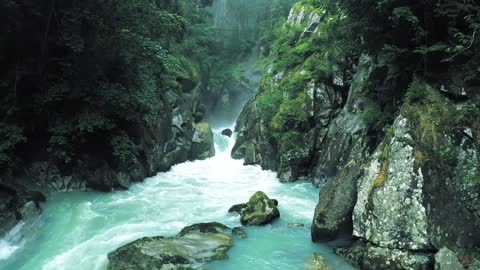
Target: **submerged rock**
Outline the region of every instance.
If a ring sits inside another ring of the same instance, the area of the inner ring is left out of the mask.
[[[190,159],[193,160],[203,160],[215,156],[214,139],[213,132],[211,129],[209,124],[205,122],[201,122],[196,124],[191,146]]]
[[[327,263],[326,260],[321,254],[315,253],[310,257],[308,262],[304,269],[305,270],[330,270],[330,268]]]
[[[244,210],[248,207],[247,204],[238,204],[233,206],[227,211],[231,213],[232,213],[232,212],[240,214],[242,214]]]
[[[443,247],[436,253],[435,258],[435,270],[460,270],[464,269],[463,267],[458,260],[457,256],[452,251],[445,247]]]
[[[146,237],[130,243],[116,250],[108,255],[109,262],[108,269],[113,270],[144,270],[177,269],[194,269],[195,264],[217,260],[221,260],[227,258],[227,252],[233,244],[232,237],[224,232],[228,227],[218,222],[197,224],[184,228],[177,236],[168,238],[162,237]]]
[[[264,192],[258,191],[251,197],[245,208],[241,210],[241,221],[242,225],[251,225],[255,226],[268,224],[269,223],[280,216],[279,211],[273,200],[270,199]]]
[[[233,133],[231,129],[225,129],[221,131],[221,134],[228,137],[231,137]]]
[[[240,239],[244,239],[247,238],[247,235],[244,230],[240,227],[236,227],[232,229],[232,234]]]

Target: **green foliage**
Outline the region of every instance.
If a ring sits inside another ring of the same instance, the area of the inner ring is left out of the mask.
[[[293,98],[285,99],[281,105],[279,109],[277,107],[278,112],[272,119],[270,125],[276,132],[280,132],[287,131],[293,127],[301,125],[308,121],[308,111],[307,104],[309,104],[308,99],[304,91],[297,96],[298,97]]]
[[[304,133],[297,131],[287,131],[280,133],[275,133],[275,137],[279,144],[282,155],[287,158],[292,160],[303,157],[307,153],[304,153],[304,147],[302,147],[304,144]]]
[[[172,85],[167,79],[177,76],[180,62],[171,51],[171,45],[182,40],[188,22],[176,13],[177,4],[162,1],[144,0],[128,2],[88,0],[74,3],[70,1],[57,3],[22,0],[17,2],[5,1],[0,4],[0,23],[2,27],[0,38],[0,57],[3,67],[0,73],[0,87],[2,103],[0,113],[4,116],[0,122],[3,143],[0,149],[0,164],[18,157],[23,159],[16,146],[21,142],[47,150],[50,158],[66,164],[91,154],[109,160],[114,157],[125,158],[128,142],[134,140],[133,130],[158,125],[166,116],[165,94]],[[97,150],[90,146],[100,144]],[[121,139],[114,134],[121,134]]]
[[[262,92],[257,96],[256,101],[256,105],[260,114],[266,123],[269,123],[278,111],[278,109],[281,105],[283,100],[283,95],[280,91],[270,90]]]
[[[421,144],[425,148],[434,152],[448,154],[448,149],[438,149],[448,144],[444,141],[446,137],[445,134],[451,134],[460,128],[462,116],[462,113],[456,110],[454,106],[445,98],[441,96],[439,92],[434,89],[429,85],[420,81],[416,80],[411,83],[406,95],[406,107],[405,111],[409,120],[412,122],[412,129],[415,137]]]
[[[137,147],[136,146],[125,132],[121,132],[120,135],[114,136],[111,140],[111,146],[113,150],[113,156],[123,162],[127,162],[127,161],[135,159],[135,158],[138,153]]]

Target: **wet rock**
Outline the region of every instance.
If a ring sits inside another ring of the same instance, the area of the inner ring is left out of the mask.
[[[358,242],[349,248],[338,248],[334,250],[336,254],[345,258],[350,263],[360,269],[365,270],[420,270],[433,269],[434,259],[433,254],[424,252],[385,248],[362,242]]]
[[[197,123],[201,122],[204,118],[204,114],[200,112],[196,112],[195,114],[194,112],[193,119],[195,123]]]
[[[435,270],[460,270],[464,269],[463,267],[458,260],[456,254],[452,252],[452,251],[445,247],[442,247],[435,255]]]
[[[188,226],[184,228],[180,231],[178,235],[181,236],[185,236],[185,235],[198,232],[199,233],[223,233],[224,231],[228,229],[228,227],[220,223],[216,222],[211,222],[209,223],[200,223]]]
[[[304,269],[305,270],[329,270],[331,269],[328,265],[326,260],[321,254],[315,253],[310,257],[308,262]]]
[[[291,223],[287,224],[288,227],[293,228],[304,228],[305,226],[305,224],[297,223]]]
[[[130,243],[116,250],[108,255],[109,262],[108,269],[113,270],[129,270],[133,269],[144,270],[179,269],[192,269],[197,268],[193,264],[203,263],[215,260],[221,260],[227,258],[227,252],[233,244],[232,237],[224,232],[227,227],[219,223],[204,223],[202,224],[196,224],[185,228],[181,233],[174,237],[146,237]]]
[[[190,153],[190,160],[203,160],[214,156],[215,154],[213,134],[209,124],[205,122],[200,122],[195,125],[195,129],[192,141],[192,145]]]
[[[221,134],[228,137],[231,137],[233,133],[231,129],[225,129],[221,131]]]
[[[227,211],[231,213],[232,213],[232,212],[240,214],[242,214],[244,210],[248,207],[247,204],[238,204],[233,206]]]
[[[312,241],[319,242],[333,240],[342,235],[351,235],[353,230],[352,213],[356,203],[357,193],[357,181],[362,175],[364,163],[368,156],[368,129],[362,117],[365,100],[362,97],[365,83],[371,74],[373,64],[371,58],[365,55],[361,57],[359,66],[350,90],[349,96],[353,96],[357,98],[350,98],[341,112],[330,124],[330,128],[322,142],[318,160],[313,171],[314,184],[322,187],[320,191],[319,202],[316,207],[312,225]]]
[[[270,200],[275,204],[273,205],[278,206],[279,202],[277,201],[279,200],[273,199]]]
[[[238,238],[240,239],[244,239],[247,238],[247,235],[244,230],[240,227],[236,227],[232,229],[232,234]]]
[[[433,248],[429,240],[428,229],[428,221],[426,208],[423,204],[425,195],[423,189],[425,183],[422,168],[415,166],[415,149],[408,143],[413,140],[408,131],[407,119],[399,115],[393,126],[394,133],[392,138],[381,144],[371,158],[371,162],[366,166],[364,175],[359,179],[357,202],[353,214],[354,235],[365,239],[379,246],[394,249],[424,250]]]
[[[241,221],[242,225],[248,225],[252,226],[264,225],[269,223],[281,216],[278,209],[273,202],[264,192],[258,191],[252,196],[247,204],[247,208],[242,211],[241,217]]]

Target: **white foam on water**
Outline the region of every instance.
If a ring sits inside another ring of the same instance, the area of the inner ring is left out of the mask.
[[[20,231],[24,227],[25,223],[24,222],[20,222],[13,228],[7,233],[3,239],[0,239],[0,261],[5,260],[12,256],[24,243],[19,235]]]
[[[261,238],[265,254],[251,254],[247,252],[252,249],[249,242],[234,243],[239,249],[232,251],[234,256],[261,268],[294,269],[302,267],[292,267],[292,263],[299,264],[284,255],[291,253],[302,263],[318,246],[310,243],[309,227],[318,197],[318,192],[310,183],[283,184],[279,182],[274,172],[264,171],[258,166],[243,166],[243,160],[234,160],[229,156],[234,143],[234,136],[230,138],[218,135],[219,131],[215,135],[216,149],[216,156],[207,160],[188,162],[174,166],[169,172],[163,173],[132,186],[129,190],[110,193],[84,193],[58,194],[50,198],[45,207],[42,219],[32,233],[23,234],[24,229],[18,227],[15,235],[24,235],[23,240],[0,242],[0,257],[6,258],[0,264],[0,270],[97,270],[106,269],[108,253],[131,241],[148,236],[173,236],[183,228],[194,223],[216,221],[231,227],[240,226],[239,217],[227,212],[232,205],[246,202],[253,193],[260,190],[279,201],[281,220],[275,225],[248,232],[253,234],[249,241]],[[288,229],[286,223],[302,223],[308,227],[300,229]],[[236,270],[251,269],[251,265],[238,268],[233,265]],[[220,265],[216,269],[230,269],[230,266]],[[28,241],[28,245],[16,245],[22,241]],[[280,245],[293,240],[285,247]],[[268,254],[275,254],[271,258]]]

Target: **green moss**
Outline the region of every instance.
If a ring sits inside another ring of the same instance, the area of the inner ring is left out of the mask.
[[[270,123],[271,120],[277,112],[282,103],[283,99],[283,95],[280,91],[268,90],[259,94],[256,99],[256,105],[261,117],[266,123]]]
[[[303,151],[304,147],[302,146],[305,144],[304,139],[305,134],[298,131],[288,131],[281,133],[275,133],[274,136],[277,140],[281,150],[280,151],[286,159],[294,159],[303,157],[305,153]]]
[[[408,90],[406,96],[406,106],[404,110],[407,117],[412,126],[413,135],[418,142],[425,147],[432,150],[441,144],[440,140],[444,140],[446,134],[452,133],[458,126],[463,115],[458,112],[452,104],[437,91],[427,84],[420,81],[413,81]]]
[[[285,99],[278,110],[278,112],[272,119],[270,126],[276,131],[285,131],[293,127],[289,125],[297,126],[308,121],[308,111],[307,104],[308,100],[305,92],[301,92],[296,98],[292,99]]]

